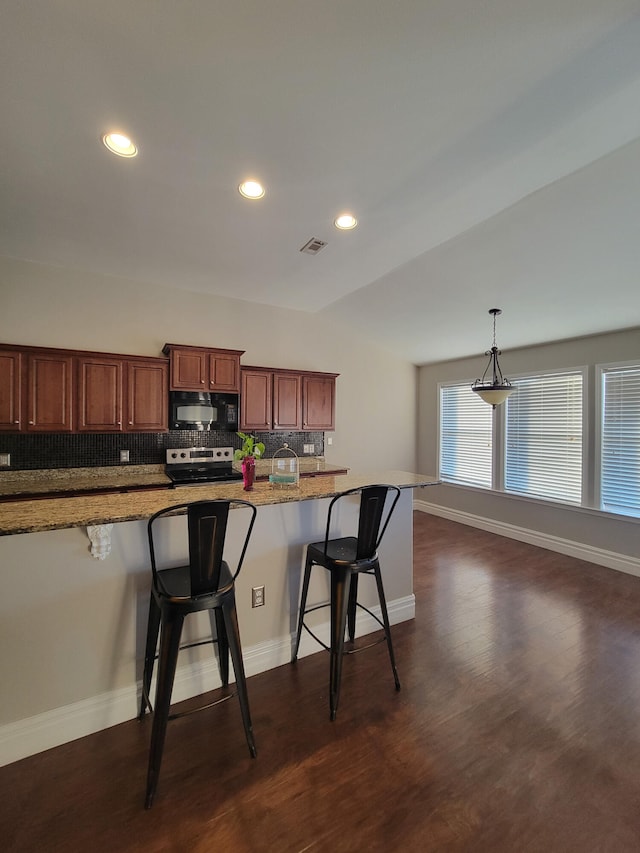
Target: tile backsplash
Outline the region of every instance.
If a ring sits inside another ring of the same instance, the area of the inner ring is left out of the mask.
[[[166,449],[192,446],[207,447],[231,446],[238,449],[243,443],[236,433],[187,431],[169,431],[168,433],[92,434],[6,434],[0,437],[0,453],[10,453],[11,465],[0,470],[23,470],[105,466],[125,464],[164,464]],[[271,457],[285,443],[300,456],[304,455],[304,445],[314,445],[313,455],[324,455],[324,432],[269,432],[256,434],[256,439],[265,443],[265,457]],[[120,463],[120,450],[129,450],[129,463]]]

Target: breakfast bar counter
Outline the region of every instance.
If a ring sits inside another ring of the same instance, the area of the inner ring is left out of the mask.
[[[18,493],[15,500],[4,500],[0,505],[0,535],[18,534],[141,520],[147,519],[157,511],[170,506],[197,500],[214,499],[248,500],[258,506],[298,502],[330,497],[343,491],[369,484],[386,483],[404,488],[411,488],[434,485],[436,478],[399,471],[381,470],[363,473],[301,477],[298,485],[274,488],[270,483],[258,481],[250,491],[244,491],[242,482],[224,483],[170,488],[166,477],[160,470],[157,474],[147,473],[147,489],[138,476],[127,479],[114,476],[112,485],[99,494],[88,489],[72,496],[61,495],[49,480],[48,491],[56,491],[55,496],[48,496],[44,484],[36,500],[26,500]],[[96,479],[91,486],[95,491],[105,483]]]

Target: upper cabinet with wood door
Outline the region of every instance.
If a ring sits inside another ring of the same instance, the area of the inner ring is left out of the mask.
[[[276,371],[273,377],[273,430],[300,430],[302,426],[302,379],[300,374]]]
[[[63,351],[57,353],[52,350],[34,351],[28,354],[27,418],[26,431],[31,432],[73,432],[73,403],[74,395],[73,384],[74,362],[72,355]]]
[[[95,355],[86,355],[78,358],[78,406],[77,429],[81,432],[123,432],[123,401],[124,363],[121,358]]]
[[[273,391],[273,372],[267,369],[241,368],[241,386],[240,407],[241,411],[240,424],[240,430],[249,432],[268,431],[272,429],[273,417],[272,409]]]
[[[211,392],[240,393],[240,358],[244,351],[197,347],[166,343],[162,352],[170,357],[170,390],[212,391]]]
[[[20,430],[22,425],[23,397],[22,393],[23,385],[23,366],[24,362],[21,351],[16,350],[0,350],[0,431],[7,431],[14,432]]]
[[[160,432],[168,430],[168,360],[158,358],[130,358],[97,354],[84,354],[78,357],[78,407],[77,430],[81,432]]]
[[[241,416],[240,429],[244,431],[298,430],[302,429],[302,379],[299,373],[262,368],[241,368]]]
[[[338,374],[310,373],[255,367],[243,367],[241,371],[242,381],[240,430],[252,432],[278,430],[298,431],[302,430],[313,431],[333,430],[335,426],[335,380]]]
[[[168,430],[169,359],[48,348],[22,347],[0,344],[0,432],[162,432]]]
[[[127,360],[126,429],[131,432],[159,432],[168,431],[168,402],[169,364],[166,359],[145,358]]]
[[[74,371],[74,361],[71,353],[58,349],[0,345],[0,429],[4,432],[69,432],[73,431]]]
[[[315,373],[313,374],[304,374],[302,378],[303,388],[302,392],[303,408],[303,430],[314,431],[331,431],[335,429],[335,382],[337,374],[325,374]]]

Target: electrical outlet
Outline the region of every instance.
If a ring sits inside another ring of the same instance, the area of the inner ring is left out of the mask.
[[[120,462],[122,463],[131,461],[130,460],[130,451],[128,450],[121,450],[120,453]]]
[[[265,588],[266,587],[262,586],[252,588],[252,608],[263,606],[265,603]]]
[[[8,452],[2,452],[4,453],[0,453],[0,466],[10,466],[10,453]]]
[[[313,444],[303,444],[303,454],[314,454],[315,450],[315,445]]]
[[[330,447],[333,443],[333,437],[329,436],[327,439],[327,443]]]

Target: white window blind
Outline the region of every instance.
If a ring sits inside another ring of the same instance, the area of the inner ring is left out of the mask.
[[[505,490],[540,498],[545,498],[580,505],[582,496],[583,444],[582,422],[583,408],[583,376],[581,371],[548,373],[511,379],[518,390],[508,398],[506,405]]]
[[[488,488],[492,488],[492,409],[471,391],[469,382],[462,385],[442,386],[440,396],[440,477],[447,481]]]
[[[602,373],[602,402],[601,457],[600,481],[601,485],[601,509],[627,515],[640,516],[640,365],[604,369]]]

